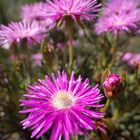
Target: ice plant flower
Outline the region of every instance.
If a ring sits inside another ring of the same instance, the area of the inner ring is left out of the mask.
[[[55,25],[55,21],[52,20],[52,18],[46,18],[46,16],[48,13],[47,8],[48,10],[47,3],[45,2],[35,2],[37,3],[30,4],[26,4],[21,7],[21,18],[26,21],[34,21],[34,20],[38,22],[42,25],[50,29],[54,27]]]
[[[44,26],[40,26],[40,24],[38,22],[34,21],[30,22],[26,21],[20,21],[18,22],[11,22],[8,26],[2,25],[1,24],[0,31],[0,45],[8,44],[11,45],[13,43],[18,43],[22,41],[25,38],[31,47],[33,42],[40,43],[40,42],[45,36],[45,30]]]
[[[121,1],[123,0],[111,0],[108,4],[107,2],[107,6],[106,6],[104,11],[105,13],[103,14],[107,15],[112,14],[112,12],[117,14],[118,13],[128,13],[134,10],[135,11],[138,7],[140,3],[139,4],[139,0],[128,0],[130,1],[126,0]]]
[[[21,8],[21,16],[24,20],[31,21],[35,20],[39,21],[44,20],[43,14],[44,10],[46,7],[46,3],[44,2],[37,2],[39,3],[27,4],[23,5]]]
[[[120,86],[121,88],[122,78],[117,74],[113,74],[115,73],[111,74],[110,74],[103,83],[103,86],[107,94],[107,96],[111,97],[115,95],[119,92]]]
[[[95,30],[97,34],[99,34],[107,32],[112,32],[116,33],[116,31],[125,31],[129,32],[132,29],[136,29],[137,27],[137,25],[140,20],[140,8],[138,8],[139,4],[139,1],[137,0],[113,0],[109,2],[104,9],[103,14],[103,16],[101,16],[95,26]]]
[[[28,93],[24,95],[27,99],[20,101],[22,106],[29,107],[26,109],[19,112],[25,114],[25,113],[29,114],[27,118],[22,121],[23,128],[29,128],[33,131],[31,137],[39,138],[44,134],[50,129],[52,129],[52,134],[51,132],[50,140],[60,140],[63,136],[66,140],[70,140],[70,133],[73,137],[77,134],[82,135],[80,134],[86,133],[87,135],[87,130],[93,130],[97,128],[96,125],[96,120],[103,117],[103,113],[94,110],[97,107],[103,107],[103,105],[99,103],[103,97],[99,90],[97,85],[92,88],[89,85],[89,81],[87,78],[83,83],[80,75],[77,80],[74,78],[74,71],[71,75],[69,80],[66,73],[62,71],[62,75],[59,71],[56,78],[52,73],[52,78],[48,78],[47,74],[45,80],[41,80],[39,79],[37,83],[33,86],[29,86],[27,89]]]
[[[126,53],[125,53],[121,60],[127,62],[128,64],[129,65],[133,67],[138,63],[140,63],[140,53],[132,53],[128,52]]]
[[[98,4],[96,0],[54,0],[52,1],[50,0],[45,1],[47,2],[47,11],[46,18],[50,18],[54,20],[55,21],[60,21],[58,20],[65,18],[63,17],[67,16],[71,17],[74,20],[80,19],[87,20],[92,20],[96,15],[100,8],[101,4]]]

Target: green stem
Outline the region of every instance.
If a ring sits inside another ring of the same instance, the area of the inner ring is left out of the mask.
[[[72,30],[70,27],[68,31],[69,31],[69,39],[70,43],[69,48],[69,63],[70,69],[73,65],[73,61],[74,55],[73,43],[73,39]]]
[[[106,101],[105,107],[101,110],[104,112],[106,112],[110,106],[110,105],[112,101],[112,99],[108,98],[107,103]]]
[[[120,115],[120,110],[117,108],[115,109],[113,115],[114,113],[112,120],[114,121],[119,119]]]
[[[111,61],[109,65],[108,66],[109,71],[115,63],[117,56],[117,51],[119,43],[119,31],[117,31],[115,35],[115,39],[114,46],[112,49],[112,54],[113,56]]]
[[[68,33],[69,37],[69,72],[71,75],[71,73],[73,69],[74,54],[73,39],[73,20],[70,16],[66,16],[65,19],[66,25],[66,29]]]
[[[64,45],[63,54],[63,67],[64,65],[63,69],[65,67],[66,61],[67,60],[66,57],[66,53],[67,47],[66,49],[66,44]]]
[[[17,55],[20,68],[19,66],[19,72],[23,79],[24,77],[25,79],[25,72],[26,74],[25,69],[25,63],[23,61],[21,49],[21,45],[19,44],[15,44],[15,50],[16,48],[15,53]]]
[[[24,44],[27,46],[23,46],[25,47],[26,57],[26,66],[29,71],[31,70],[31,62],[30,64],[31,59],[30,56],[31,58],[30,51],[30,50],[28,46],[27,45],[28,44]]]
[[[17,44],[15,46],[16,50],[15,54],[16,54],[19,60],[20,62],[21,60],[21,53],[20,48],[21,46]]]
[[[73,41],[73,34],[72,27],[69,25],[67,28],[68,33],[69,31],[69,74],[71,74],[73,70],[73,64],[74,58],[74,54]]]

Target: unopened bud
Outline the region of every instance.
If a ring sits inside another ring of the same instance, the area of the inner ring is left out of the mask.
[[[101,120],[97,120],[96,124],[97,128],[98,131],[102,133],[106,134],[108,129],[107,126],[104,121],[100,119]]]
[[[114,125],[111,120],[112,119],[106,119],[108,118],[104,119],[97,120],[96,124],[97,128],[97,130],[103,134],[104,134],[107,136],[108,133],[114,133],[115,129]],[[105,135],[101,135],[103,136]]]
[[[110,74],[105,80],[103,83],[103,88],[104,86],[105,91],[107,94],[107,96],[111,97],[117,94],[120,90],[122,86],[122,79],[119,75],[115,74]]]

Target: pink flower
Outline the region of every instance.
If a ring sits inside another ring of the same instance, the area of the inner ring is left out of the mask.
[[[109,2],[104,9],[102,18],[100,17],[95,26],[95,30],[97,34],[99,34],[107,32],[113,32],[115,33],[117,31],[125,31],[129,32],[132,29],[136,29],[137,27],[137,25],[140,20],[140,13],[139,2],[138,0],[113,0]]]
[[[124,13],[125,11],[126,14],[132,11],[135,11],[138,7],[140,3],[139,4],[139,0],[110,0],[112,1],[108,2],[106,6],[104,11],[105,13],[103,14],[108,15],[109,15],[113,13],[117,13],[115,14],[120,13]]]
[[[54,20],[55,21],[57,21],[61,19],[66,16],[70,16],[73,20],[81,19],[88,20],[92,20],[96,15],[100,8],[101,4],[97,4],[97,1],[95,0],[54,0],[52,1],[50,0],[45,1],[47,2],[46,14],[46,18],[50,18]]]
[[[33,66],[41,66],[42,65],[41,60],[42,62],[42,58],[43,58],[41,53],[35,53],[37,54],[32,54],[31,58],[33,61]]]
[[[123,55],[122,60],[126,62],[131,66],[135,66],[136,63],[140,63],[140,53],[132,53],[126,52],[128,53],[124,54],[124,57]]]
[[[46,18],[46,16],[48,13],[47,8],[48,10],[47,3],[45,2],[35,2],[37,3],[23,5],[21,9],[21,18],[26,21],[34,21],[34,20],[38,22],[43,26],[49,29],[53,28],[55,25],[54,19],[53,21],[52,18]]]
[[[37,2],[39,3],[27,4],[23,5],[21,9],[21,16],[24,20],[31,21],[35,20],[40,21],[44,20],[43,14],[44,12],[45,7],[46,9],[46,3],[44,2]]]
[[[103,97],[98,88],[98,85],[92,88],[89,84],[89,80],[87,78],[83,83],[80,75],[78,79],[74,78],[74,71],[71,75],[69,79],[66,73],[62,71],[62,75],[59,71],[56,78],[52,73],[51,79],[46,75],[45,81],[40,79],[36,82],[34,86],[30,86],[27,88],[28,94],[23,95],[28,99],[20,100],[21,106],[28,107],[19,113],[29,114],[27,118],[22,121],[23,128],[29,128],[33,131],[31,137],[39,138],[49,130],[53,130],[50,137],[50,140],[60,140],[63,136],[65,140],[70,140],[70,133],[74,138],[77,134],[81,135],[84,133],[88,135],[88,130],[93,130],[97,129],[96,124],[97,119],[102,118],[105,114],[94,110],[96,109],[94,108],[103,107],[103,105],[99,103]]]
[[[18,43],[22,41],[24,39],[26,39],[28,43],[30,46],[31,47],[33,42],[40,43],[41,41],[45,36],[45,31],[46,33],[44,26],[39,26],[41,25],[37,22],[35,21],[29,22],[25,21],[22,21],[18,22],[11,22],[8,26],[2,25],[1,24],[0,31],[0,45],[8,44],[11,45],[13,43]]]

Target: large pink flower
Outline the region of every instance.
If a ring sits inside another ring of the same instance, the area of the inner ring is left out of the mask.
[[[92,89],[89,85],[89,81],[87,78],[83,83],[80,75],[77,80],[74,77],[74,73],[72,73],[69,80],[66,73],[62,71],[62,75],[59,71],[56,78],[53,73],[51,80],[47,75],[44,81],[39,79],[37,83],[33,86],[30,86],[27,88],[28,94],[23,95],[28,99],[24,100],[21,100],[21,106],[25,106],[29,108],[19,112],[21,113],[25,113],[29,114],[27,118],[22,121],[23,128],[31,128],[33,132],[31,137],[35,137],[38,138],[45,134],[48,130],[52,128],[52,132],[50,140],[60,140],[63,136],[66,140],[70,140],[70,133],[73,137],[77,134],[81,135],[83,133],[87,134],[87,130],[92,130],[96,129],[96,120],[103,117],[103,113],[95,111],[95,107],[104,107],[99,103],[103,97],[103,96],[100,92],[97,85]]]

